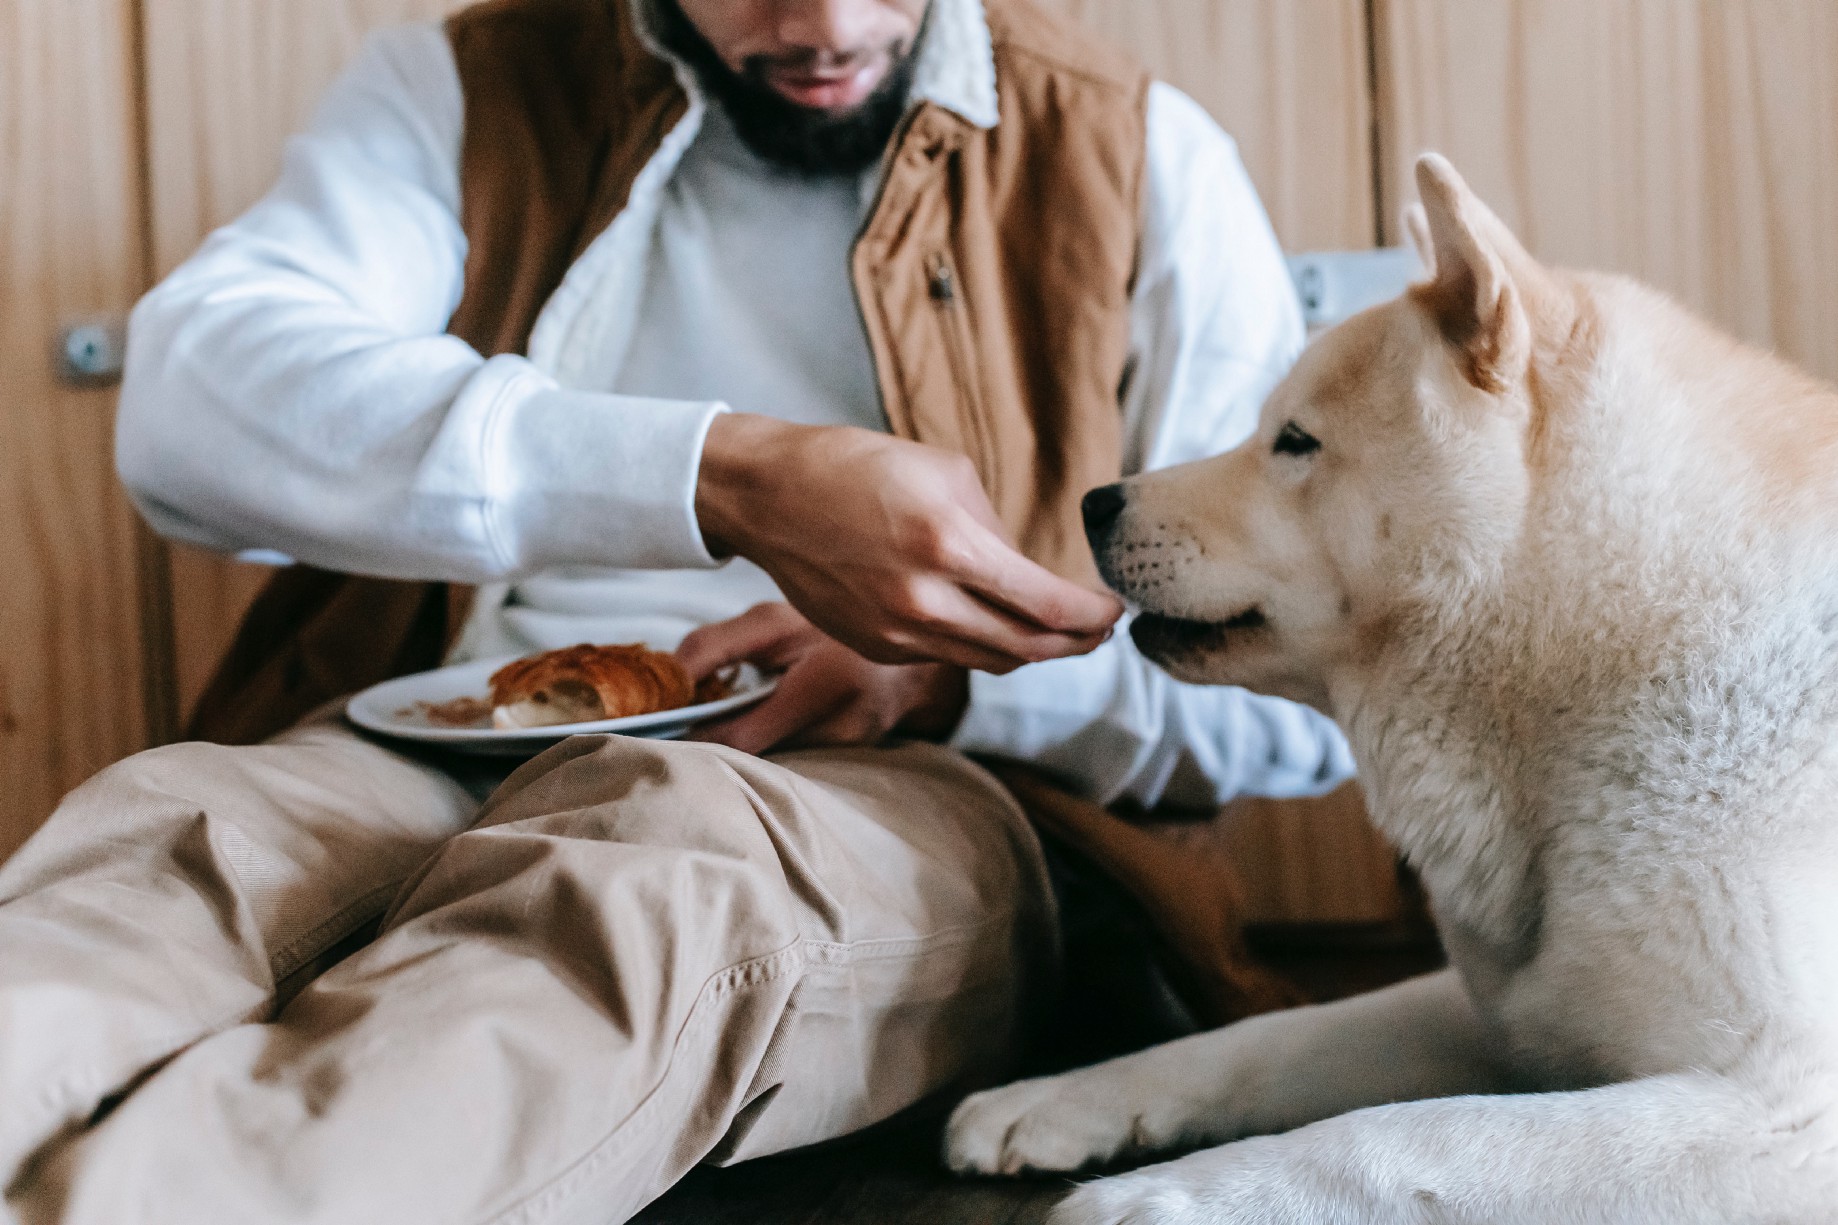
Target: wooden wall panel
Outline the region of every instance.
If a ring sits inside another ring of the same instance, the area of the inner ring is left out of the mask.
[[[1139,57],[1153,73],[1197,99],[1234,136],[1284,246],[1291,251],[1371,246],[1377,235],[1373,196],[1365,0],[1048,0],[1048,6],[1073,15]]]
[[[105,391],[67,389],[56,381],[51,358],[54,336],[63,321],[126,309],[145,277],[131,64],[132,28],[128,0],[0,0],[0,574],[0,851],[3,859],[44,819],[64,791],[145,742],[142,627],[136,577],[140,559],[136,522],[112,476],[113,395]]]
[[[1838,5],[1818,0],[1375,0],[1387,213],[1414,194],[1408,167],[1418,150],[1440,148],[1541,259],[1629,272],[1668,290],[1738,335],[1778,349],[1830,379],[1838,373],[1838,107]]]
[[[436,18],[464,4],[459,0],[144,0],[153,248],[157,272],[162,275],[188,256],[210,230],[232,219],[260,197],[277,176],[285,139],[304,124],[320,94],[371,31],[387,24]],[[181,713],[192,706],[268,570],[175,545],[171,557],[175,668]]]
[[[173,646],[174,718],[180,724],[188,717],[228,647],[249,606],[274,571],[271,567],[246,563],[186,545],[169,543],[167,547]]]
[[[1226,855],[1236,867],[1243,886],[1247,921],[1256,922],[1384,923],[1398,919],[1403,913],[1396,852],[1368,819],[1359,785],[1351,782],[1328,796],[1287,801],[1248,797],[1235,802],[1221,815],[1219,836]]]

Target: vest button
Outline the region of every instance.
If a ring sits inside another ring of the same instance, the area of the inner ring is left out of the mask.
[[[929,282],[928,291],[933,300],[942,303],[949,303],[955,300],[956,293],[954,280],[950,267],[941,262],[932,272]]]

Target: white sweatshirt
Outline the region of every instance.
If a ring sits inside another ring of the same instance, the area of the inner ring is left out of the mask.
[[[801,183],[757,162],[692,86],[690,108],[634,185],[627,208],[586,251],[540,314],[527,356],[486,359],[443,331],[461,293],[466,244],[458,219],[463,99],[449,47],[438,26],[410,26],[375,36],[289,147],[280,184],[151,293],[134,312],[118,433],[119,471],[149,521],[165,535],[222,551],[272,550],[327,569],[482,584],[459,655],[507,654],[589,640],[672,643],[689,629],[778,596],[768,576],[743,560],[718,567],[705,550],[692,508],[702,440],[713,414],[731,408],[807,422],[885,427],[846,260],[874,182]],[[1230,140],[1188,98],[1160,83],[1150,93],[1145,230],[1133,307],[1130,374],[1123,392],[1126,473],[1217,453],[1251,433],[1261,401],[1299,351],[1303,326],[1279,250]],[[1238,690],[1181,686],[1147,664],[1122,634],[1089,656],[974,677],[957,747],[1039,762],[1100,797],[1209,803],[1243,792],[1282,795],[1321,791],[1352,772],[1340,735],[1314,712]],[[998,121],[988,35],[977,0],[937,0],[914,91],[987,127]]]

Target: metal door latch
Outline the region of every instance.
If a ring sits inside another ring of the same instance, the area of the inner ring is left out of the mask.
[[[126,345],[126,323],[124,317],[114,316],[78,321],[63,328],[58,337],[56,358],[59,377],[69,385],[84,387],[108,386],[119,382],[123,371]]]

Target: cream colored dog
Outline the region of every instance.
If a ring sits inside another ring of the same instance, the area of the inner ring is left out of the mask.
[[[1321,337],[1269,401],[1256,439],[1229,455],[1127,481],[1088,502],[1091,534],[1108,581],[1144,610],[1131,631],[1144,652],[1184,680],[1244,685],[1313,703],[1337,719],[1353,743],[1376,820],[1413,862],[1431,892],[1454,968],[1364,997],[1264,1016],[1099,1066],[972,1096],[951,1119],[947,1156],[963,1172],[1062,1171],[1163,1148],[1222,1145],[1080,1188],[1057,1211],[1060,1225],[1097,1223],[1692,1222],[1838,1222],[1838,393],[1701,325],[1670,301],[1625,279],[1539,266],[1438,156],[1417,164],[1431,281]]]

